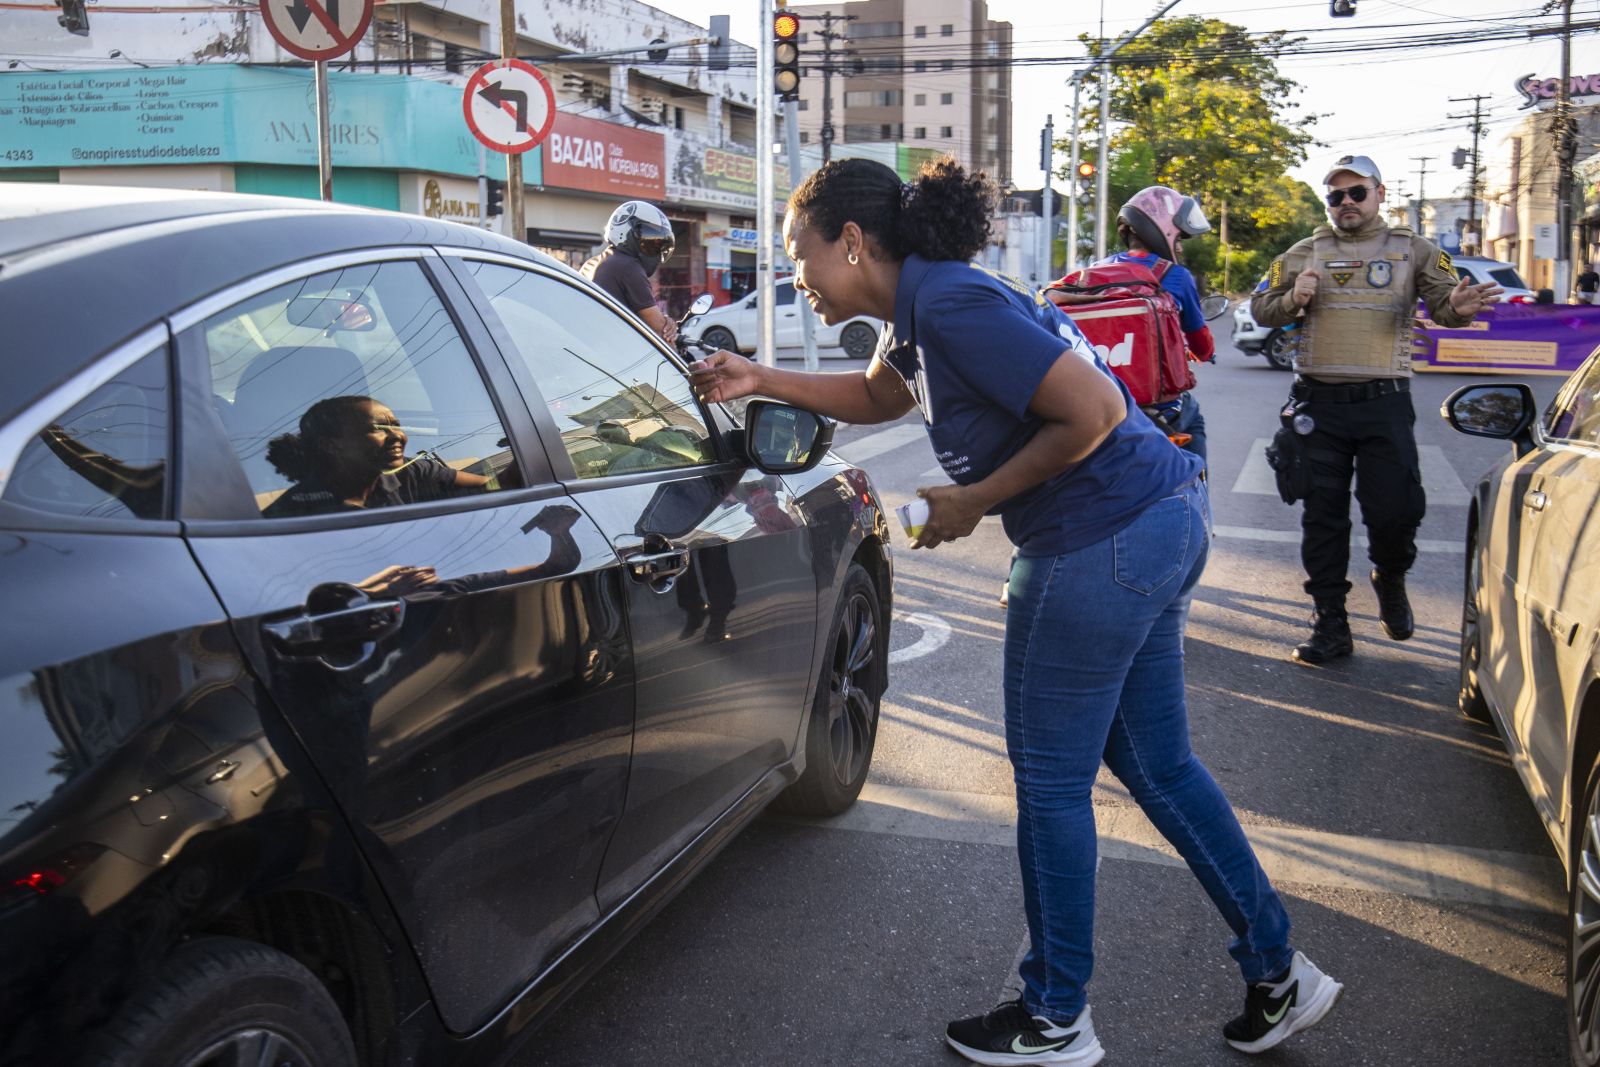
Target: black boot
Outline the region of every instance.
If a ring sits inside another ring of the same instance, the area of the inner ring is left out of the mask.
[[[1414,625],[1413,615],[1406,595],[1404,573],[1388,574],[1376,568],[1370,573],[1370,580],[1378,600],[1381,624],[1386,634],[1393,640],[1403,641],[1412,636]]]
[[[1353,643],[1345,609],[1342,601],[1324,601],[1316,603],[1312,618],[1312,632],[1309,638],[1296,646],[1291,657],[1297,662],[1308,665],[1320,665],[1330,660],[1351,655],[1353,651]]]

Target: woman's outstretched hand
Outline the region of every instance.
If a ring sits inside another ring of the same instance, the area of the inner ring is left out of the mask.
[[[721,350],[689,366],[693,388],[701,401],[714,403],[729,401],[759,392],[760,366],[752,361],[732,352]]]

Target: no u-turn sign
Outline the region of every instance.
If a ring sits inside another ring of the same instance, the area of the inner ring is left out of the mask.
[[[506,153],[525,152],[541,143],[549,133],[556,113],[553,91],[544,75],[532,65],[517,59],[505,59],[486,64],[473,73],[465,89],[463,103],[466,121],[475,136],[491,149]]]

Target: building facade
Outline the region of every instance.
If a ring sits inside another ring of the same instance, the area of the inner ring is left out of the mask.
[[[1494,146],[1486,169],[1483,255],[1515,264],[1529,287],[1536,289],[1553,287],[1556,263],[1557,195],[1560,167],[1552,130],[1554,115],[1548,110],[1533,110]],[[1577,160],[1582,161],[1600,148],[1600,104],[1589,104],[1573,108],[1577,141]],[[1582,171],[1575,174],[1575,225],[1584,215]],[[1567,294],[1556,294],[1559,301]]]
[[[1004,182],[1010,179],[1012,24],[989,19],[986,0],[852,0],[846,3],[796,6],[788,9],[802,17],[802,70],[799,128],[803,144],[822,144],[825,118],[835,144],[899,143],[953,157]]]
[[[231,10],[170,0],[114,11],[90,10],[90,35],[70,36],[55,23],[59,8],[43,1],[6,12],[8,44],[30,59],[0,74],[0,179],[159,186],[313,197],[318,196],[315,99],[310,68],[283,50],[268,32],[255,5]],[[639,198],[661,204],[673,221],[679,251],[658,274],[663,302],[675,313],[707,289],[722,299],[754,282],[756,80],[749,46],[734,44],[730,70],[711,71],[705,45],[673,47],[659,63],[645,50],[653,42],[704,38],[707,29],[631,0],[597,6],[585,0],[519,0],[517,54],[534,60],[552,85],[558,113],[547,141],[524,155],[526,241],[576,266],[601,245],[604,223],[619,202]],[[502,228],[504,219],[480,223],[478,177],[505,177],[504,157],[482,149],[463,121],[462,92],[473,69],[500,54],[497,0],[422,0],[378,6],[368,29],[349,56],[330,63],[334,200]],[[629,55],[582,61],[561,56],[637,48]],[[788,189],[788,168],[779,168],[779,202]]]

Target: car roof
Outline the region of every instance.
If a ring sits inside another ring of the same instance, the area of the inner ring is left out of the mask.
[[[517,241],[473,227],[401,213],[291,198],[183,191],[0,182],[0,321],[7,324],[4,390],[0,390],[0,422],[9,418],[111,349],[194,301],[275,268],[338,252],[384,246],[450,245],[480,248],[546,265],[561,265]]]

